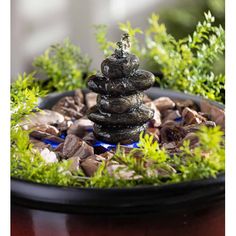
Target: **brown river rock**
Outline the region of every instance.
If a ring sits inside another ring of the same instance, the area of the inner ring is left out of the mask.
[[[64,156],[68,158],[74,156],[78,156],[82,159],[94,154],[94,152],[93,147],[89,145],[84,141],[78,137],[72,134],[68,134],[66,138],[64,144],[62,153],[63,155]]]

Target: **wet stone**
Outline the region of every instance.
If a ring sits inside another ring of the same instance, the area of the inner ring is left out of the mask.
[[[149,120],[153,118],[154,112],[146,106],[145,105],[141,105],[140,107],[130,112],[121,114],[101,113],[100,112],[97,106],[93,107],[89,112],[87,117],[95,123],[106,126],[131,126],[140,125],[147,122]]]
[[[88,85],[89,89],[96,93],[102,94],[104,95],[117,96],[134,94],[140,91],[144,91],[152,86],[155,80],[155,78],[153,74],[147,71],[141,70],[137,70],[135,74],[129,77],[126,77],[114,80],[111,80],[107,78],[97,75],[91,76],[89,80],[88,81]]]
[[[102,62],[101,66],[101,70],[105,77],[112,79],[115,79],[130,76],[128,75],[132,74],[138,69],[139,65],[139,58],[132,54],[127,54],[127,56],[123,57],[116,56],[114,53],[113,55],[107,58]]]
[[[98,125],[94,125],[94,133],[95,137],[99,140],[102,140],[109,143],[116,143],[120,142],[122,144],[126,144],[135,142],[139,140],[139,136],[141,132],[145,130],[147,128],[146,124],[141,126],[136,126],[128,128],[124,128],[120,129],[119,128],[115,129],[108,128]]]
[[[144,70],[137,70],[133,75],[128,78],[133,86],[138,90],[141,91],[145,90],[151,87],[155,81],[155,77],[151,72]]]
[[[98,94],[97,105],[90,108],[87,115],[89,119],[95,123],[94,128],[94,136],[100,141],[111,143],[131,143],[138,140],[140,132],[144,131],[147,126],[146,123],[152,119],[154,115],[154,109],[151,109],[143,104],[143,96],[141,92],[151,87],[155,80],[155,76],[150,72],[138,69],[139,65],[139,59],[134,55],[129,53],[130,42],[128,34],[124,34],[120,42],[116,43],[118,47],[111,56],[105,59],[101,64],[101,68],[102,74],[99,74],[91,76],[88,81],[88,85],[89,89]],[[155,126],[159,125],[160,121],[156,110],[156,123],[154,119]]]
[[[99,110],[103,111],[101,112],[114,113],[122,113],[129,112],[129,111],[138,107],[142,104],[143,95],[142,93],[139,93],[131,95],[128,96],[112,97],[101,95],[98,96],[97,103]]]

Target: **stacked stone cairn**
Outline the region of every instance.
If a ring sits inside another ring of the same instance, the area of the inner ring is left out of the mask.
[[[97,100],[97,104],[88,111],[88,118],[94,122],[94,135],[97,140],[113,144],[115,143],[128,144],[138,141],[140,133],[146,129],[148,124],[148,121],[153,118],[154,112],[153,110],[143,104],[143,100],[144,96],[143,91],[149,88],[153,85],[155,78],[153,74],[147,71],[138,69],[139,65],[139,60],[136,55],[129,53],[130,45],[129,34],[123,34],[120,42],[116,43],[118,47],[112,55],[104,60],[101,65],[101,74],[92,75],[88,81],[88,88],[98,94]]]

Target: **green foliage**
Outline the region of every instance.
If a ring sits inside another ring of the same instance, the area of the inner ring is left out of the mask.
[[[212,128],[202,127],[198,134],[200,146],[191,149],[187,140],[181,148],[181,153],[172,157],[168,155],[164,149],[160,149],[157,142],[153,142],[153,137],[146,134],[145,136],[140,136],[140,149],[134,149],[127,154],[124,149],[119,148],[111,160],[121,164],[121,168],[114,170],[115,174],[109,174],[105,162],[100,166],[97,172],[86,184],[87,187],[128,187],[140,185],[157,185],[175,183],[212,177],[214,177],[225,170],[225,152],[224,147],[222,144],[222,136],[223,134],[218,127]],[[117,178],[121,172],[121,171],[133,173],[131,177],[127,179],[121,178]]]
[[[87,56],[81,54],[81,51],[79,47],[71,43],[69,39],[65,39],[63,43],[50,46],[44,53],[44,54],[38,57],[34,60],[33,64],[36,68],[38,72],[48,79],[46,86],[44,82],[43,86],[50,91],[62,91],[71,90],[84,87],[85,85],[85,78],[89,73],[89,69],[91,61]]]
[[[38,102],[38,98],[44,96],[46,93],[46,91],[41,89],[37,81],[34,76],[35,73],[32,73],[28,74],[24,73],[23,75],[19,75],[17,80],[11,85],[11,121],[12,126],[17,125],[22,117],[32,112],[32,110],[37,108],[36,107]]]
[[[44,95],[46,91],[41,91],[35,79],[33,74],[19,76],[17,80],[11,85],[11,107],[12,111],[11,124],[11,176],[20,179],[28,180],[39,183],[67,186],[94,187],[130,187],[140,185],[158,185],[211,177],[215,177],[219,172],[224,171],[224,147],[222,143],[222,132],[217,128],[209,129],[204,126],[198,134],[200,142],[200,146],[190,150],[189,143],[186,142],[182,148],[182,152],[178,156],[170,157],[164,149],[160,149],[158,143],[153,141],[153,136],[146,135],[141,134],[139,148],[133,150],[127,153],[123,148],[119,146],[111,160],[102,163],[93,177],[89,178],[84,176],[81,170],[75,171],[71,171],[71,161],[65,160],[61,162],[51,163],[47,163],[36,149],[33,149],[29,139],[29,131],[23,130],[19,125],[20,120],[25,116],[33,112],[36,108],[38,97]],[[107,170],[110,162],[116,163],[120,166],[115,170],[113,174]]]
[[[192,0],[177,0],[170,6],[164,7],[158,11],[161,19],[167,27],[169,32],[175,36],[176,38],[180,38],[184,37],[194,31],[195,26],[198,21],[202,21],[203,17],[202,12],[207,12],[209,9],[215,17],[216,23],[224,26],[225,20],[225,0],[196,0],[198,1]]]
[[[213,67],[220,55],[223,55],[225,46],[224,45],[224,29],[220,26],[213,26],[215,19],[210,12],[205,14],[205,21],[198,23],[193,34],[178,40],[168,33],[164,24],[159,23],[159,16],[155,14],[152,14],[148,21],[149,25],[145,32],[145,44],[141,46],[135,38],[135,33],[141,33],[142,31],[138,28],[133,29],[128,21],[126,24],[120,24],[120,29],[125,32],[130,34],[133,44],[131,50],[134,53],[146,64],[146,68],[155,72],[161,71],[164,77],[156,79],[161,88],[167,88],[181,91],[203,96],[209,99],[224,102],[224,90],[225,76],[221,74],[217,75],[213,74]],[[108,52],[110,43],[107,43],[103,50]],[[104,41],[106,32],[102,31]],[[96,33],[101,35],[101,31]]]
[[[26,75],[28,74],[19,75],[17,80],[11,85],[11,112],[12,110],[11,119],[11,176],[16,178],[28,180],[40,183],[63,185],[65,186],[70,185],[80,185],[81,179],[81,172],[73,173],[69,172],[68,169],[71,163],[68,161],[56,163],[46,163],[37,150],[33,149],[29,139],[29,131],[24,130],[18,125],[21,119],[27,115],[38,109],[36,109],[38,98],[45,95],[46,91],[40,90],[38,83],[34,77],[34,73],[33,73]]]
[[[96,25],[95,27],[96,31],[95,36],[97,41],[99,45],[99,47],[103,52],[105,56],[106,57],[112,54],[113,50],[116,48],[116,44],[113,42],[107,40],[107,26],[105,25]]]
[[[20,127],[13,127],[11,130],[11,176],[20,179],[22,179],[39,183],[49,184],[53,184],[65,186],[79,186],[83,182],[83,178],[80,178],[82,172],[74,173],[73,174],[68,170],[71,163],[68,161],[59,162],[55,163],[46,163],[37,150],[33,149],[29,139],[29,131],[25,131]]]

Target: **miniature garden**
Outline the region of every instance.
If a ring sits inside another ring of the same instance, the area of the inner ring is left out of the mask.
[[[160,23],[157,15],[151,14],[148,28],[143,31],[138,28],[133,28],[129,22],[120,25],[121,39],[116,43],[107,40],[107,26],[101,25],[96,27],[96,38],[100,48],[104,53],[104,59],[101,63],[101,68],[96,71],[89,68],[92,58],[82,54],[79,47],[71,43],[68,39],[47,49],[43,55],[37,57],[32,63],[35,69],[32,73],[20,75],[11,86],[11,177],[46,184],[65,186],[92,187],[127,187],[170,184],[201,179],[216,178],[225,171],[224,123],[225,117],[224,108],[224,74],[215,74],[213,67],[219,56],[224,54],[224,28],[214,25],[214,17],[208,11],[204,21],[198,23],[192,35],[178,40],[168,33],[164,25]],[[200,102],[192,95],[189,99],[170,96],[169,90],[177,91],[186,94],[201,96]],[[144,38],[144,44],[140,43],[137,37],[140,33]],[[152,87],[156,92],[155,97],[148,90]],[[160,89],[164,92],[165,96],[159,96]]]

